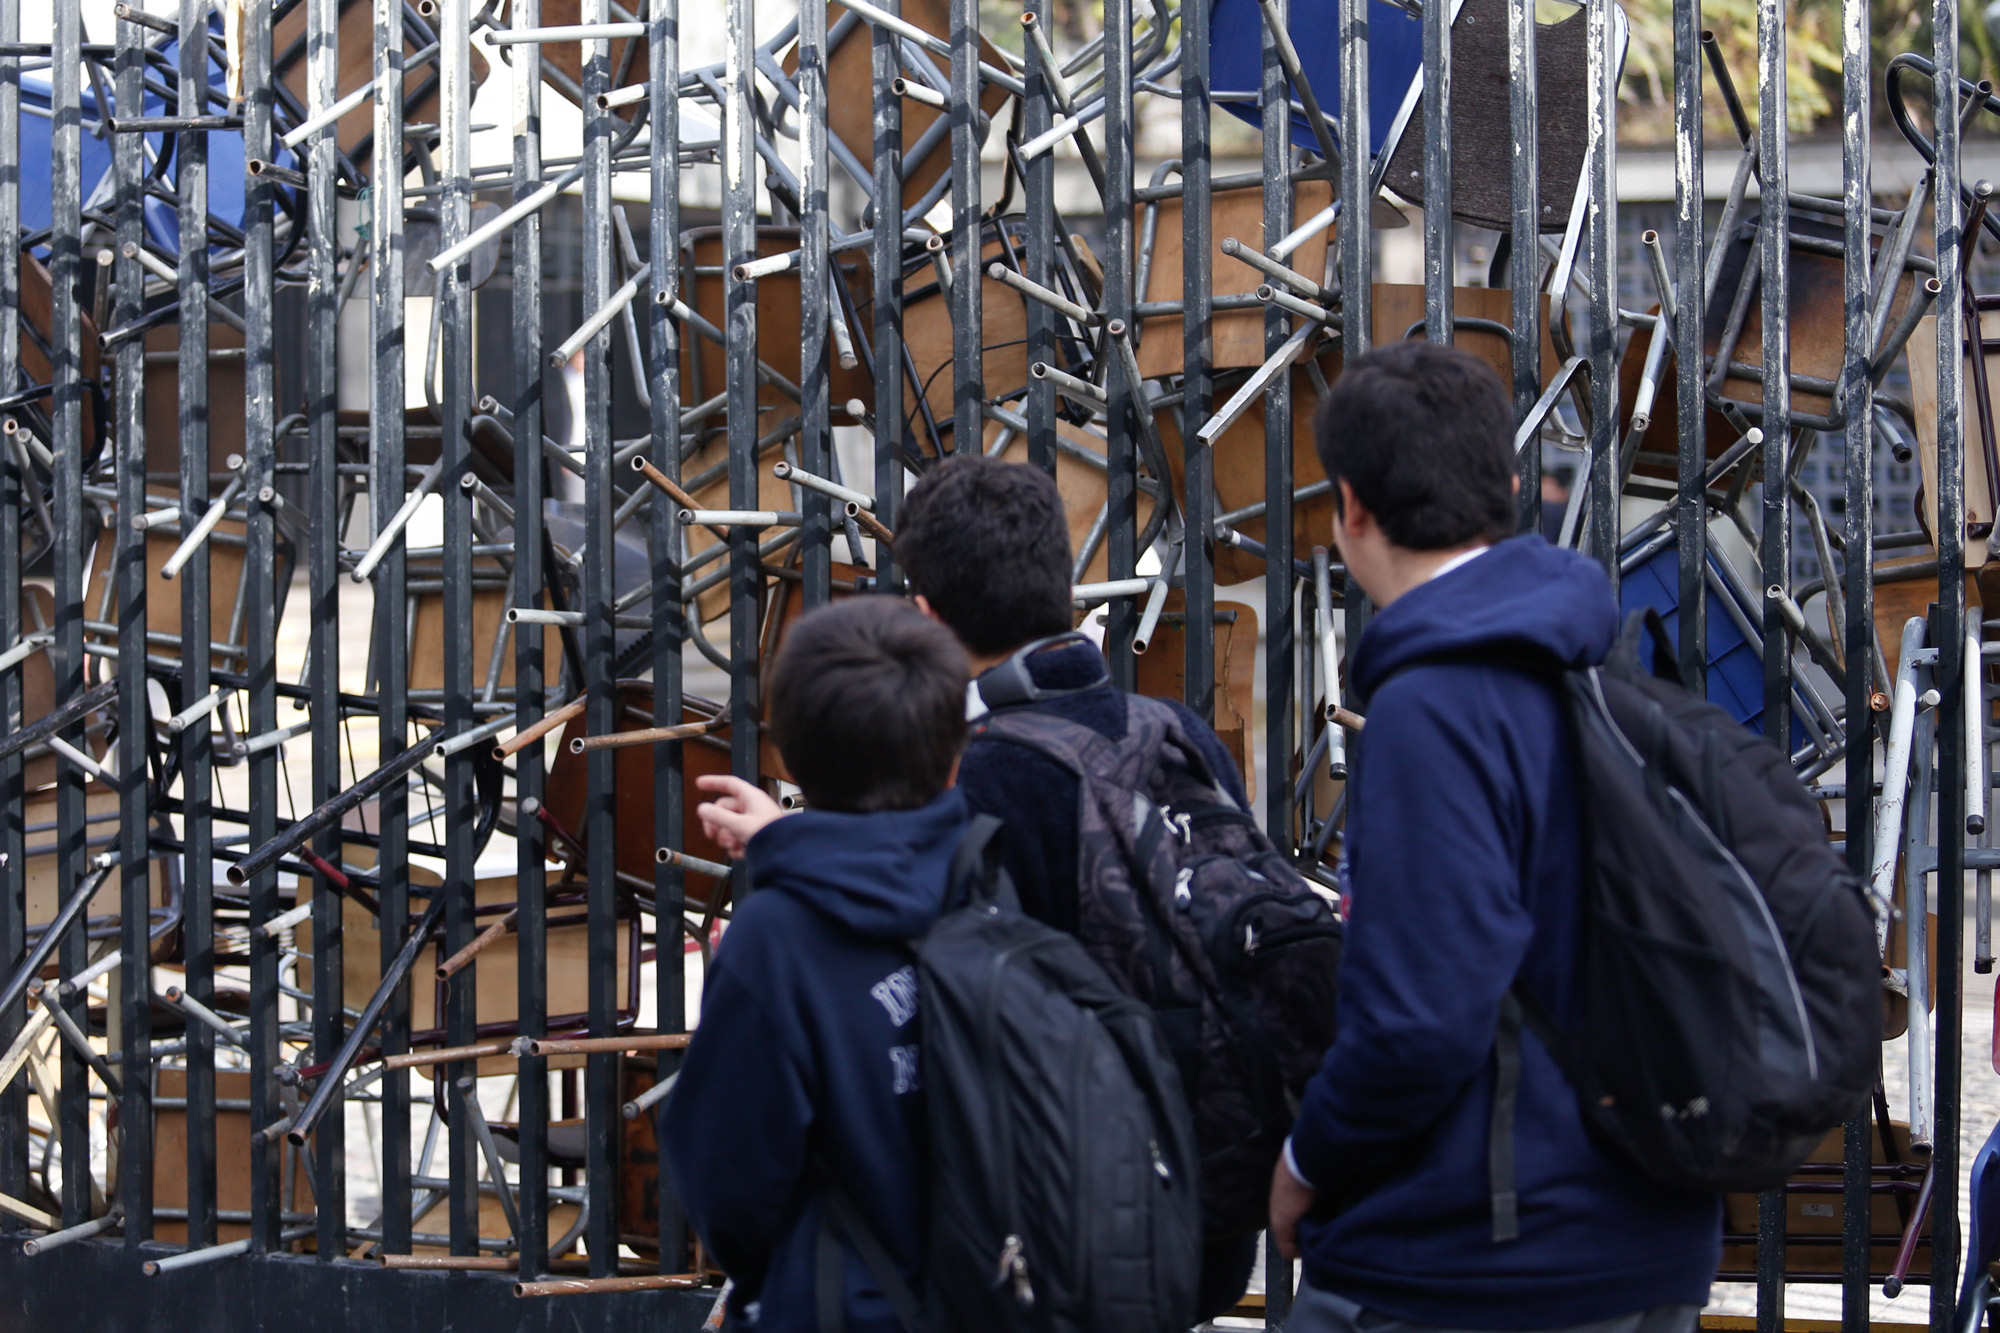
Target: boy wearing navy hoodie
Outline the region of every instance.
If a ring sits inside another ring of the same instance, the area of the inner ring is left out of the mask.
[[[926,1193],[916,977],[908,941],[923,934],[941,913],[952,856],[968,823],[966,804],[952,784],[965,729],[966,657],[948,631],[900,600],[865,597],[814,611],[794,623],[767,679],[776,744],[810,808],[784,818],[763,791],[730,777],[701,780],[716,799],[698,808],[704,827],[744,864],[751,891],[738,907],[706,977],[701,1018],[665,1113],[662,1144],[679,1198],[708,1251],[736,1283],[731,1307],[740,1325],[767,1333],[813,1333],[820,1328],[821,1267],[837,1270],[839,1299],[848,1333],[903,1333],[889,1298],[849,1243],[821,1244],[830,1198],[857,1214],[911,1290],[920,1288]]]
[[[1616,636],[1618,609],[1597,563],[1515,530],[1512,412],[1504,386],[1482,360],[1452,350],[1406,341],[1357,359],[1333,386],[1316,419],[1317,448],[1335,487],[1336,537],[1347,569],[1378,609],[1350,654],[1350,679],[1368,702],[1348,808],[1344,865],[1350,910],[1338,994],[1340,1034],[1308,1090],[1272,1186],[1271,1224],[1281,1250],[1305,1266],[1288,1333],[1420,1333],[1436,1329],[1674,1333],[1693,1330],[1720,1257],[1720,1199],[1656,1185],[1586,1135],[1574,1092],[1532,1031],[1522,1032],[1513,1125],[1495,1121],[1496,1036],[1511,987],[1522,986],[1565,1026],[1576,1026],[1581,886],[1578,778],[1554,684],[1529,659],[1577,667],[1601,661]]]

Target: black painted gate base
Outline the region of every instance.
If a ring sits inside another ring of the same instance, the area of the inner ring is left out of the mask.
[[[269,1256],[241,1259],[145,1277],[140,1270],[143,1259],[176,1253],[174,1247],[146,1246],[137,1254],[118,1243],[79,1242],[38,1257],[24,1256],[19,1239],[0,1239],[0,1333],[321,1333],[393,1333],[403,1329],[431,1333],[542,1333],[586,1327],[597,1333],[696,1333],[714,1303],[714,1291],[662,1291],[541,1298],[514,1297],[512,1275],[391,1271],[358,1262],[323,1263],[309,1256]]]

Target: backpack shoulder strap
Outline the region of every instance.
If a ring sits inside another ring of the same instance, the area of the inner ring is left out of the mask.
[[[971,819],[955,851],[948,875],[945,907],[948,911],[976,899],[989,901],[1012,896],[1012,886],[1000,864],[998,836],[1004,826],[1002,819],[990,814],[976,814]]]
[[[816,1243],[816,1308],[819,1333],[845,1333],[844,1257],[841,1248],[843,1242],[852,1247],[893,1308],[906,1333],[925,1333],[920,1303],[872,1227],[829,1173],[822,1172],[820,1228]]]
[[[1036,751],[1080,778],[1104,778],[1135,789],[1142,786],[1150,771],[1165,733],[1164,724],[1148,710],[1131,707],[1137,696],[1127,695],[1127,735],[1115,741],[1090,727],[1033,707],[1015,707],[987,714],[973,724],[973,737],[1005,740]]]
[[[1656,608],[1645,607],[1633,610],[1625,619],[1619,636],[1603,665],[1614,673],[1636,676],[1649,674],[1677,685],[1683,685],[1676,648],[1667,633],[1662,617]],[[1649,640],[1652,651],[1650,670],[1645,667],[1641,640]]]
[[[1524,1027],[1535,1034],[1574,1088],[1576,1083],[1569,1043],[1545,1007],[1517,981],[1502,998],[1495,1040],[1496,1075],[1494,1101],[1488,1128],[1488,1164],[1493,1242],[1500,1243],[1519,1239],[1515,1141],[1516,1112],[1522,1069],[1521,1038]]]

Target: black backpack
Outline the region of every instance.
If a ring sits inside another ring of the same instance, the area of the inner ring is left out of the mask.
[[[824,1196],[819,1278],[821,1333],[838,1333],[842,1239],[853,1245],[907,1328],[970,1333],[1174,1333],[1193,1324],[1201,1257],[1196,1152],[1184,1093],[1149,1010],[1119,989],[1073,938],[1021,914],[1009,882],[988,851],[999,820],[979,815],[963,838],[953,866],[947,912],[915,946],[928,1140],[929,1214],[926,1290],[919,1301],[851,1203],[833,1190]]]
[[[1031,644],[982,680],[981,694],[994,710],[975,722],[975,735],[1028,746],[1076,775],[1079,787],[1078,935],[1085,949],[1124,990],[1153,1009],[1190,1096],[1201,1163],[1203,1225],[1210,1238],[1248,1235],[1266,1226],[1270,1177],[1306,1086],[1332,1042],[1342,925],[1329,900],[1314,891],[1213,776],[1172,710],[1158,700],[1127,694],[1127,733],[1121,741],[1028,705],[1064,692],[1035,687],[1024,659],[1044,644]]]
[[[1517,984],[1502,1010],[1491,1166],[1497,1240],[1514,1235],[1511,1134],[1520,1020],[1540,1036],[1577,1092],[1585,1122],[1604,1143],[1662,1184],[1699,1190],[1755,1193],[1783,1185],[1827,1134],[1860,1110],[1874,1085],[1881,1032],[1881,962],[1865,887],[1829,843],[1819,811],[1780,750],[1683,686],[1657,612],[1635,612],[1603,665],[1579,670],[1506,654],[1458,656],[1554,679],[1573,734],[1583,812],[1583,951],[1579,976],[1581,1027],[1562,1031],[1536,999]],[[1651,633],[1655,675],[1640,665],[1641,638]]]

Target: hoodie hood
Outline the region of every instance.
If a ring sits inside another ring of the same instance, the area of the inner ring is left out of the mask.
[[[755,889],[783,892],[863,936],[878,939],[906,939],[926,931],[942,912],[951,860],[970,817],[963,795],[952,788],[921,808],[863,814],[808,810],[776,820],[752,838],[745,852],[749,879]]]
[[[1362,693],[1372,693],[1387,676],[1411,662],[1491,648],[1531,649],[1546,653],[1570,669],[1601,662],[1618,634],[1618,612],[1602,567],[1573,551],[1549,546],[1540,535],[1528,534],[1499,543],[1465,564],[1405,594],[1370,620],[1355,650],[1351,672]]]

